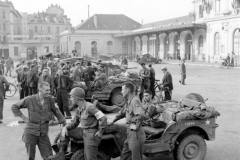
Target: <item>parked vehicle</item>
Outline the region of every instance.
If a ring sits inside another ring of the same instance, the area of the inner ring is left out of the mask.
[[[162,63],[162,60],[160,58],[156,58],[149,54],[146,54],[142,55],[142,57],[138,59],[137,60],[138,63],[143,62],[147,64],[150,63],[154,64],[158,64]]]

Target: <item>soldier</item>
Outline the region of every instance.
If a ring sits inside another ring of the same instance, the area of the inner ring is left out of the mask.
[[[180,84],[185,85],[186,74],[186,70],[185,61],[183,58],[182,61],[180,65],[180,66],[181,80],[179,82]]]
[[[127,103],[126,104],[120,111],[113,121],[112,123],[113,123],[125,117],[126,117],[126,122],[128,126],[127,129],[127,139],[125,140],[121,155],[120,160],[125,160],[129,159],[136,160],[142,160],[143,146],[145,139],[145,134],[143,129],[142,128],[142,122],[144,118],[144,111],[143,107],[139,98],[135,93],[135,89],[134,85],[130,83],[126,83],[122,88],[122,93],[125,98]]]
[[[94,88],[97,89],[102,89],[105,84],[107,81],[107,76],[105,72],[104,73],[104,68],[102,67],[100,67],[97,72],[96,75],[94,82]]]
[[[27,84],[27,80],[28,68],[25,64],[25,66],[23,66],[23,71],[19,73],[19,80],[20,84],[19,82],[20,90],[20,99],[21,99],[29,95],[28,93],[29,93],[28,85]]]
[[[8,72],[10,76],[11,78],[11,74],[13,67],[14,69],[14,64],[13,60],[9,57],[6,61],[6,71],[5,75],[7,76]]]
[[[0,69],[0,123],[2,123],[3,117],[3,111],[4,99],[5,91],[8,89],[9,85],[8,81],[6,79],[3,75],[2,71]]]
[[[173,87],[172,78],[171,74],[167,71],[167,67],[165,66],[163,67],[161,68],[163,69],[161,69],[164,74],[162,81],[162,86],[164,90],[164,95],[165,95],[164,99],[165,101],[170,100],[171,100]]]
[[[38,85],[39,93],[25,98],[12,106],[12,111],[14,115],[19,117],[23,119],[23,121],[27,123],[23,134],[23,140],[25,143],[26,148],[28,156],[28,160],[33,160],[35,159],[35,155],[36,145],[37,145],[40,151],[42,158],[45,160],[50,156],[52,155],[52,150],[50,141],[48,135],[49,122],[51,119],[53,114],[58,118],[59,122],[65,124],[65,120],[63,116],[60,112],[55,106],[53,98],[49,96],[50,92],[50,87],[48,83],[46,82],[40,82]],[[28,117],[27,117],[19,110],[23,108],[27,108],[28,110]]]
[[[153,67],[152,68],[152,64],[149,64],[150,76],[150,90],[152,94],[152,98],[154,98],[155,94],[155,90],[154,86],[155,82],[155,71]]]
[[[44,68],[40,77],[39,76],[39,81],[45,81],[49,83],[50,85],[50,89],[52,94],[54,94],[54,86],[53,79],[49,72],[49,68]]]
[[[142,100],[144,90],[149,90],[150,88],[150,70],[146,68],[145,63],[142,62],[140,63],[142,68],[139,73],[140,77],[142,80],[140,90],[140,100]]]
[[[65,65],[62,69],[62,73],[58,76],[56,77],[54,81],[54,85],[56,86],[57,90],[56,95],[57,93],[57,102],[60,110],[63,115],[65,115],[64,112],[66,113],[66,118],[71,118],[71,114],[68,107],[69,103],[67,102],[69,101],[68,94],[71,89],[72,85],[72,81],[68,75],[68,69]]]
[[[73,133],[72,130],[76,129],[80,122],[80,128],[84,129],[83,130],[84,151],[84,155],[86,160],[97,160],[98,148],[103,132],[103,131],[107,124],[107,120],[105,116],[101,111],[96,108],[96,106],[89,102],[85,102],[85,93],[83,89],[78,87],[75,88],[70,91],[71,100],[73,105],[78,105],[78,107],[73,121],[62,129],[62,136],[64,137],[69,134],[68,133],[69,131]],[[77,134],[81,134],[80,132]]]
[[[32,95],[37,93],[37,88],[39,76],[38,78],[38,70],[36,65],[31,65],[31,70],[28,72],[27,77],[27,83],[29,91],[29,93],[28,91],[29,95]]]

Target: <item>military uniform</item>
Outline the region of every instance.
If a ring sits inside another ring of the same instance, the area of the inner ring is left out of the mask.
[[[3,109],[4,99],[5,91],[5,87],[8,87],[9,85],[9,84],[4,76],[0,75],[0,122],[3,118]]]
[[[152,99],[155,95],[155,90],[154,86],[155,82],[155,71],[151,66],[149,70],[150,70],[150,90],[152,93]]]
[[[146,68],[142,69],[141,69],[139,73],[139,74],[142,79],[140,90],[140,99],[142,99],[143,94],[144,90],[149,90],[150,88],[150,70]]]
[[[84,105],[82,108],[78,108],[74,117],[74,118],[73,122],[67,125],[66,127],[70,132],[73,128],[74,130],[79,124],[80,122],[80,128],[84,129],[83,130],[84,149],[85,155],[85,159],[88,160],[97,160],[98,146],[100,142],[100,138],[96,136],[95,135],[98,130],[102,130],[106,127],[107,123],[106,121],[99,121],[100,118],[104,117],[104,114],[99,110],[91,103],[87,102],[86,101]]]
[[[172,78],[171,74],[168,72],[166,72],[163,77],[162,82],[162,84],[164,89],[165,99],[163,100],[168,101],[166,100],[171,100],[173,87]]]
[[[181,78],[180,83],[184,85],[185,84],[186,74],[186,68],[185,63],[182,62],[180,68]]]
[[[49,122],[52,118],[52,114],[54,114],[58,119],[60,123],[65,123],[65,119],[64,118],[58,109],[55,107],[53,98],[52,97],[48,97],[44,98],[44,104],[42,105],[40,101],[39,96],[38,94],[30,96],[29,96],[25,98],[18,103],[17,103],[12,106],[12,110],[15,116],[17,116],[21,117],[23,113],[19,110],[23,108],[28,108],[28,117],[29,121],[28,121],[24,130],[23,137],[22,137],[26,147],[28,156],[28,160],[34,160],[35,158],[35,150],[37,144],[40,151],[41,155],[42,156],[44,160],[45,159],[51,155],[52,155],[52,150],[48,135]]]
[[[56,98],[57,96],[57,102],[60,110],[63,115],[65,115],[64,112],[66,113],[66,116],[71,116],[71,114],[68,107],[69,103],[69,100],[68,93],[71,89],[72,85],[72,80],[66,75],[65,75],[62,74],[57,77],[56,77],[55,81],[55,85],[57,88],[57,93]]]
[[[124,117],[126,117],[126,121],[128,126],[127,131],[127,139],[125,140],[121,155],[120,160],[130,160],[128,159],[135,160],[142,160],[143,146],[143,145],[145,141],[145,134],[143,129],[142,128],[142,120],[143,120],[145,116],[144,117],[145,112],[141,103],[141,102],[137,96],[133,96],[128,99],[128,100],[126,104],[119,113],[116,118],[116,119],[120,119]]]

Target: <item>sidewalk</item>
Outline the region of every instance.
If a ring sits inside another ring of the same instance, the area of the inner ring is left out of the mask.
[[[186,65],[199,66],[213,67],[222,68],[227,68],[226,66],[222,66],[221,64],[214,63],[200,62],[192,62],[186,61],[185,63]],[[170,60],[166,61],[163,61],[163,63],[175,65],[179,65],[180,63],[180,61],[176,60]],[[236,69],[240,69],[240,66],[236,66],[238,67],[230,67],[228,68]]]

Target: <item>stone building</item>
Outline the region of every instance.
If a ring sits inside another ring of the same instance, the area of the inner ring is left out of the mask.
[[[52,5],[47,8],[46,11],[32,14],[24,13],[20,13],[15,9],[10,1],[0,1],[0,55],[4,55],[6,57],[10,56],[14,59],[25,58],[31,59],[45,54],[52,53],[60,53],[59,41],[59,37],[60,33],[66,30],[71,30],[72,26],[71,27],[70,19],[64,14],[64,10],[58,5]]]
[[[193,0],[194,11],[187,16],[180,17],[146,24],[135,30],[133,30],[127,33],[116,35],[115,37],[128,38],[128,46],[133,50],[129,53],[133,56],[149,53],[153,56],[162,58],[163,59],[174,59],[183,58],[192,61],[200,61],[212,63],[220,63],[222,59],[228,56],[233,57],[236,66],[240,64],[240,0]]]
[[[59,42],[59,37],[60,33],[66,30],[71,30],[71,26],[70,19],[64,14],[64,10],[58,5],[52,5],[47,8],[45,12],[41,12],[32,14],[23,13],[22,18],[23,34],[20,36],[13,36],[12,38],[10,50],[14,56],[18,55],[20,57],[26,57],[30,59],[35,58],[33,57],[39,56],[50,53],[60,53]]]
[[[14,8],[13,4],[9,1],[0,1],[0,57],[9,57],[9,43],[10,39],[9,38],[13,35],[20,35],[21,33],[22,28],[21,27],[21,16],[19,12]]]
[[[235,65],[240,65],[240,0],[195,0],[193,1],[196,18],[196,23],[203,23],[207,25],[206,32],[206,38],[205,42],[206,46],[206,52],[208,56],[208,62],[218,62],[222,58],[226,58],[228,54],[230,57],[234,57]]]
[[[91,56],[105,55],[124,54],[128,53],[131,48],[128,48],[127,42],[127,38],[118,38],[114,36],[120,34],[133,30],[140,27],[139,23],[122,14],[96,14],[83,22],[72,31],[62,32],[60,40],[60,49],[62,53],[67,53],[71,54],[74,53],[75,55],[82,56],[86,55]]]

